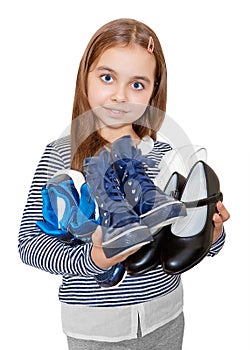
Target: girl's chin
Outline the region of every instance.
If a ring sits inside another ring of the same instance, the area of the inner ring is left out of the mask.
[[[119,122],[115,122],[117,123],[102,124],[101,128],[117,129],[119,129],[125,127],[126,127],[132,123]]]
[[[125,118],[120,116],[120,117],[116,115],[117,116],[111,117],[112,116],[107,117],[106,115],[104,118],[103,114],[101,117],[100,115],[96,117],[99,121],[99,125],[100,125],[104,127],[114,128],[112,129],[120,128],[124,126],[130,125],[140,118],[134,117],[133,119],[130,115],[130,119],[127,115]]]

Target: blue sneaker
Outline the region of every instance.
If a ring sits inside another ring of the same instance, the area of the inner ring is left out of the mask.
[[[102,244],[103,250],[107,258],[109,258],[132,250],[152,241],[153,239],[146,225],[141,225],[140,219],[129,203],[126,200],[120,188],[116,173],[111,164],[110,153],[106,150],[102,150],[99,156],[86,158],[84,162],[83,169],[85,177],[90,189],[90,193],[94,196],[99,209],[100,221],[103,233],[103,240]]]
[[[129,135],[121,138],[113,142],[111,149],[111,156],[114,163],[114,166],[119,179],[122,192],[124,193],[127,200],[141,219],[142,223],[150,228],[152,234],[156,234],[159,230],[162,227],[172,223],[180,216],[186,216],[186,210],[183,203],[167,195],[159,188],[155,186],[155,185],[146,172],[146,168],[155,166],[155,162],[149,158],[143,157],[140,149],[134,146],[131,138]]]
[[[42,205],[43,220],[37,221],[37,225],[41,230],[47,234],[55,237],[69,244],[76,244],[84,242],[90,242],[92,234],[95,230],[99,222],[95,218],[95,204],[89,193],[88,186],[84,181],[83,175],[79,172],[71,170],[66,170],[58,173],[42,188],[43,207]]]
[[[67,244],[72,245],[80,244],[91,241],[91,236],[100,220],[95,220],[95,205],[94,201],[90,196],[88,185],[84,181],[82,173],[71,170],[69,171],[57,173],[44,187],[42,191],[43,205],[43,221],[37,221],[37,226],[46,234],[53,236]],[[117,286],[122,282],[126,275],[125,267],[123,263],[118,263],[106,272],[95,276],[94,277],[99,286],[103,288],[109,288]]]

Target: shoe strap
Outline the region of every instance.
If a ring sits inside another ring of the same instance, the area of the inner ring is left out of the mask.
[[[205,206],[211,203],[216,203],[223,200],[223,196],[222,192],[220,192],[212,196],[206,198],[200,199],[196,201],[184,202],[183,203],[186,207],[187,208],[192,208]]]

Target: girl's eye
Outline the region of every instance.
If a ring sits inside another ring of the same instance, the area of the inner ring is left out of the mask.
[[[105,74],[101,76],[101,78],[104,82],[109,83],[113,82],[113,79],[111,75],[109,74]]]
[[[136,90],[142,90],[144,88],[143,84],[142,84],[139,82],[134,82],[133,84],[132,82],[132,87]]]

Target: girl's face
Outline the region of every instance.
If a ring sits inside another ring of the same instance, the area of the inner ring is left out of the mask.
[[[99,122],[99,127],[113,129],[121,128],[126,125],[132,125],[144,112],[149,103],[154,87],[155,68],[156,64],[154,56],[148,53],[147,50],[138,45],[124,47],[118,46],[106,50],[92,66],[88,75],[87,85],[88,99],[91,108],[95,113]]]

